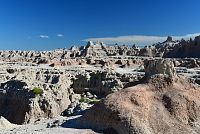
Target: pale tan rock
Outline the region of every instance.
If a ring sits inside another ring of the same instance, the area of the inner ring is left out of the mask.
[[[16,125],[11,123],[6,119],[4,117],[0,116],[0,129],[11,129],[15,127],[16,127]]]
[[[158,74],[162,74],[166,75],[170,77],[176,77],[176,71],[174,67],[174,63],[171,60],[167,59],[158,59],[156,60],[146,60],[144,63],[145,73],[146,77],[151,77],[153,75]]]

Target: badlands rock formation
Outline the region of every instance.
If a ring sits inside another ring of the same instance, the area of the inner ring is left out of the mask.
[[[113,70],[109,70],[109,69],[105,71],[94,71],[96,72],[78,74],[73,81],[72,87],[75,93],[79,93],[88,92],[88,91],[97,95],[104,96],[116,91],[120,90],[125,87],[131,82],[133,82],[137,81],[143,77],[143,74],[138,73],[136,74],[122,74],[118,73]]]
[[[159,59],[157,60],[146,60],[144,65],[145,71],[145,75],[146,77],[150,77],[157,74],[161,74],[166,75],[171,78],[176,77],[176,71],[174,67],[174,63],[168,59],[169,60]]]
[[[86,46],[78,47],[74,46],[69,49],[59,49],[52,51],[0,51],[0,115],[6,118],[9,122],[17,124],[35,123],[43,118],[47,119],[60,116],[58,115],[71,116],[86,113],[79,121],[83,126],[100,130],[122,133],[198,133],[199,129],[199,90],[200,80],[200,68],[199,51],[200,37],[188,40],[174,41],[172,37],[168,37],[165,42],[159,43],[141,48],[134,45],[132,47],[124,45],[107,45],[101,42],[96,43],[89,41]],[[3,123],[2,124],[7,122],[2,118]],[[186,78],[179,75],[187,76]],[[98,103],[102,98],[102,102]],[[169,59],[162,59],[163,57]],[[196,86],[192,85],[196,83]]]
[[[174,133],[178,134],[199,133],[200,129],[199,124],[200,126],[200,103],[199,99],[200,93],[200,89],[189,82],[186,78],[178,76],[174,73],[174,69],[170,61],[165,61],[159,60],[157,61],[149,61],[148,65],[146,65],[146,74],[150,75],[151,73],[148,67],[155,67],[154,69],[160,73],[169,73],[169,76],[161,74],[157,74],[153,73],[150,79],[148,79],[146,83],[142,83],[138,85],[131,87],[109,95],[100,103],[91,108],[79,121],[83,126],[100,130],[110,129],[114,129],[120,134],[149,134],[162,133],[169,134]],[[157,67],[164,67],[163,70],[158,69]]]
[[[18,67],[14,68],[12,72],[5,68],[10,68],[3,65],[1,65],[1,84],[0,89],[1,87],[0,100],[0,114],[13,123],[19,124],[32,122],[41,118],[45,118],[54,117],[62,113],[70,103],[69,96],[69,92],[68,90],[70,86],[70,81],[67,74],[60,75],[60,73],[64,73],[64,72],[56,70],[51,71],[46,69],[42,70],[43,69],[25,68],[27,67],[22,68]],[[33,91],[38,90],[40,91]]]
[[[101,42],[93,43],[95,42],[89,41],[86,46],[84,46],[78,47],[74,46],[69,49],[63,48],[65,49],[59,49],[52,51],[0,51],[0,59],[1,61],[18,62],[31,62],[39,64],[47,64],[64,65],[68,65],[74,62],[77,64],[86,64],[85,60],[77,59],[73,59],[76,58],[91,58],[95,57],[96,58],[109,57],[132,56],[154,57],[175,58],[196,58],[200,57],[199,51],[200,49],[200,36],[198,36],[194,39],[186,40],[183,39],[179,41],[174,41],[172,37],[169,36],[165,42],[159,43],[147,46],[143,48],[138,48],[135,44],[131,47],[124,45],[107,45]]]
[[[200,52],[199,54],[200,48],[200,36],[196,36],[194,40],[191,39],[187,41],[188,40],[182,40],[177,44],[168,49],[163,56],[164,57],[176,58],[180,58],[191,57],[196,58],[200,57]]]
[[[85,67],[81,65],[78,67],[73,66],[71,67],[50,67],[47,65],[40,65],[29,63],[4,63],[0,63],[0,83],[1,81],[0,90],[0,115],[3,116],[11,122],[17,124],[22,124],[27,123],[34,122],[42,118],[50,118],[55,117],[59,115],[65,111],[73,106],[72,110],[75,111],[74,109],[81,109],[79,111],[86,108],[77,108],[80,106],[82,107],[82,103],[78,103],[81,97],[76,97],[88,92],[90,92],[102,97],[112,92],[117,91],[125,87],[128,83],[136,81],[142,77],[144,73],[137,73],[133,74],[129,73],[118,72],[114,69],[104,69],[100,66],[99,68],[91,66],[92,67],[87,66]]]
[[[132,47],[124,45],[107,45],[101,42],[95,42],[89,41],[86,46],[78,47],[74,46],[69,49],[63,48],[65,49],[58,49],[51,51],[0,51],[0,61],[7,62],[29,62],[37,64],[47,64],[51,66],[51,67],[58,66],[81,65],[98,65],[107,66],[120,65],[126,67],[137,62],[139,62],[138,57],[152,57],[175,58],[196,58],[200,57],[199,51],[200,49],[199,45],[200,43],[200,36],[198,36],[194,39],[184,40],[185,39],[174,41],[172,37],[169,36],[165,42],[159,43],[147,46],[143,48],[139,48],[134,44]]]

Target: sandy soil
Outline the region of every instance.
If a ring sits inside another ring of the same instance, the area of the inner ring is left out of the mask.
[[[99,134],[89,129],[77,129],[78,127],[77,125],[77,128],[67,128],[67,126],[64,127],[60,126],[68,120],[74,119],[79,117],[71,117],[69,118],[60,116],[52,119],[44,119],[37,122],[33,124],[21,125],[11,125],[8,127],[4,129],[1,128],[0,130],[0,134]],[[60,124],[58,127],[48,128],[47,129],[47,124],[50,123],[52,123],[56,121],[59,120]]]

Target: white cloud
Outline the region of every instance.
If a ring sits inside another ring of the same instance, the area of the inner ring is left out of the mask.
[[[184,39],[188,39],[193,38],[200,35],[200,33],[195,33],[193,34],[189,34],[181,36],[173,36],[173,38],[177,40]]]
[[[48,39],[50,37],[47,35],[40,35],[39,37],[44,39]]]
[[[57,34],[57,37],[63,37],[65,35],[61,34]]]
[[[111,37],[95,38],[88,38],[81,41],[92,41],[96,42],[97,41],[101,41],[107,44],[114,44],[116,43],[121,44],[125,44],[129,45],[136,44],[142,46],[146,45],[150,45],[154,43],[161,42],[165,41],[167,38],[167,36],[153,36],[137,35],[130,35],[126,36]],[[200,35],[200,33],[196,33],[192,34],[189,34],[181,36],[172,36],[174,40],[179,40],[184,38],[185,39],[194,38],[196,36]]]

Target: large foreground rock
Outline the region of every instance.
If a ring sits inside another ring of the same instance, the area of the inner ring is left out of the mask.
[[[156,134],[160,133],[165,134],[177,134],[200,133],[200,89],[194,85],[188,80],[183,77],[176,76],[174,72],[174,68],[172,62],[165,60],[156,60],[154,61],[149,61],[145,64],[146,75],[148,79],[140,84],[132,87],[127,88],[109,95],[100,103],[96,105],[90,110],[79,120],[84,127],[88,127],[99,130],[112,129],[116,130],[120,134]]]
[[[153,134],[157,133],[170,134],[174,133],[178,134],[199,133],[200,131],[200,90],[192,85],[186,80],[182,78],[171,81],[172,80],[161,76],[156,77],[151,79],[148,84],[140,84],[136,86],[128,88],[112,94],[108,95],[102,103],[98,104],[85,114],[81,121],[84,126],[102,130],[103,129],[113,128],[120,134]]]

